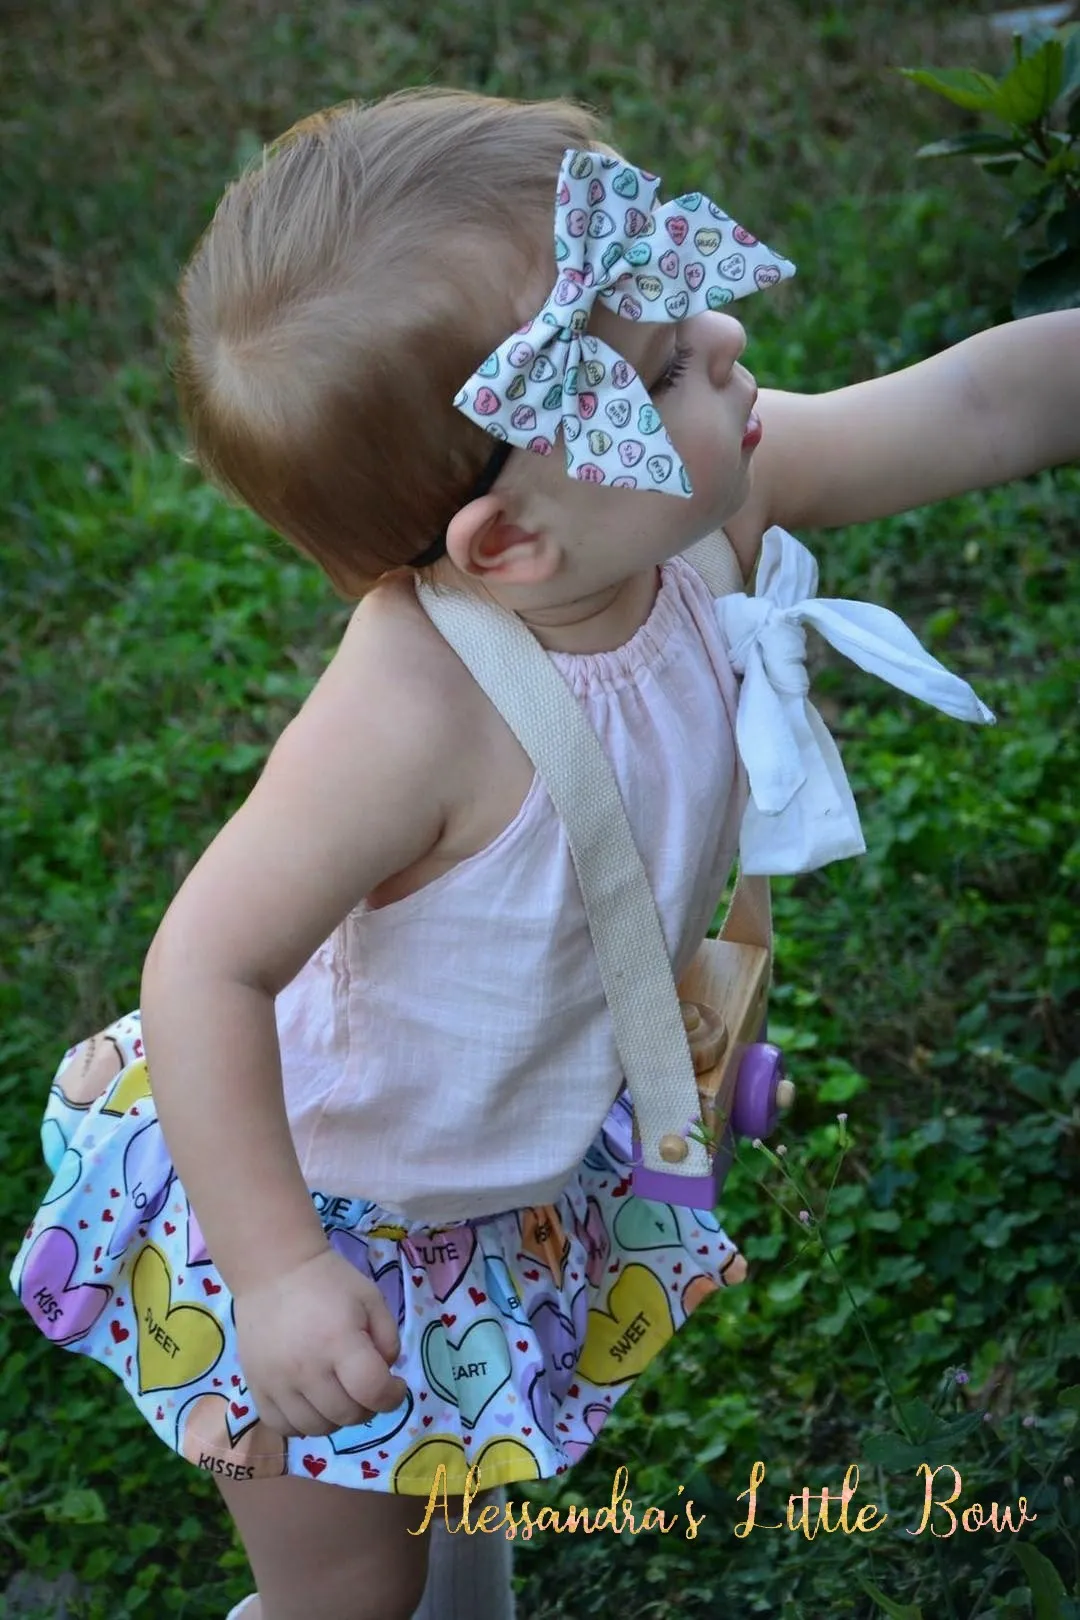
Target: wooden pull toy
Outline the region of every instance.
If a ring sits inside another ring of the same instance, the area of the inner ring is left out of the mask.
[[[640,1145],[635,1126],[633,1188],[638,1196],[695,1208],[714,1208],[731,1162],[733,1135],[764,1139],[775,1130],[779,1112],[794,1102],[794,1085],[785,1077],[781,1049],[763,1040],[771,955],[766,949],[721,939],[704,941],[679,986],[680,1003],[697,1081],[700,1122],[674,1122],[672,1131],[662,1136],[658,1145],[659,1157],[674,1165],[688,1157],[687,1138],[693,1131],[708,1143],[713,1173],[702,1178],[650,1170],[640,1163]]]

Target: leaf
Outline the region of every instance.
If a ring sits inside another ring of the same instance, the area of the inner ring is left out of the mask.
[[[1071,249],[1065,253],[1044,259],[1027,270],[1016,289],[1012,305],[1014,316],[1019,318],[1054,310],[1080,307],[1080,249]]]
[[[926,1444],[910,1444],[903,1436],[893,1433],[883,1433],[869,1436],[863,1441],[862,1450],[866,1458],[893,1472],[909,1471],[925,1460]]]
[[[1048,1558],[1032,1546],[1023,1542],[1015,1542],[1011,1548],[1023,1568],[1031,1590],[1034,1620],[1066,1620],[1068,1612],[1065,1606],[1067,1595],[1059,1574]]]
[[[928,70],[924,69],[899,69],[902,75],[946,98],[955,104],[970,110],[983,111],[995,110],[999,88],[998,82],[992,76],[975,70],[961,69]]]
[[[1011,137],[988,131],[974,131],[933,142],[917,150],[916,158],[958,155],[988,154],[999,155],[1018,155],[1016,140]]]
[[[1020,61],[1000,84],[994,110],[1007,121],[1019,127],[1036,123],[1052,109],[1061,91],[1064,68],[1064,48],[1059,40],[1053,39],[1042,45],[1038,51]]]
[[[981,157],[974,159],[985,173],[1007,175],[1012,174],[1018,166],[1021,160],[1014,157],[1001,156],[997,157]]]
[[[1054,184],[1043,185],[1036,193],[1025,199],[1014,218],[1003,232],[1006,241],[1021,231],[1029,228],[1036,223],[1053,203],[1061,189]]]
[[[1058,1398],[1058,1404],[1075,1414],[1080,1414],[1080,1385],[1073,1385],[1062,1391]]]
[[[893,1620],[923,1620],[921,1608],[917,1605],[899,1603],[887,1597],[876,1585],[860,1574],[859,1579],[863,1588],[883,1612]]]
[[[58,1502],[50,1504],[45,1508],[45,1518],[52,1522],[79,1524],[105,1523],[107,1518],[104,1502],[97,1492],[91,1489],[69,1489]]]

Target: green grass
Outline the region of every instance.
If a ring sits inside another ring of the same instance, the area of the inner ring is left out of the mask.
[[[660,169],[670,193],[699,184],[799,266],[799,276],[750,312],[747,361],[763,383],[816,391],[907,363],[1003,316],[1017,273],[1016,246],[999,240],[1012,203],[971,165],[917,166],[912,152],[965,119],[897,77],[899,65],[999,65],[1007,48],[972,30],[941,0],[891,18],[879,4],[578,4],[340,4],[280,12],[258,0],[153,8],[120,1],[21,10],[7,22],[8,134],[19,156],[0,176],[0,287],[6,339],[0,362],[4,771],[1,777],[0,1207],[5,1265],[46,1182],[35,1138],[47,1082],[64,1048],[136,1003],[143,955],[165,906],[202,849],[248,791],[268,748],[330,657],[348,611],[318,574],[245,514],[229,510],[179,462],[166,321],[171,287],[221,188],[254,144],[320,103],[432,80],[518,95],[576,94],[608,109],[627,156]],[[822,561],[822,594],[863,596],[895,606],[999,714],[993,731],[949,723],[825,658],[814,688],[840,739],[871,847],[866,859],[775,885],[778,945],[773,1032],[787,1047],[801,1096],[781,1135],[803,1190],[749,1148],[728,1182],[724,1215],[752,1258],[755,1283],[707,1305],[616,1413],[600,1445],[547,1500],[603,1503],[623,1462],[636,1502],[674,1505],[679,1484],[708,1515],[697,1538],[543,1535],[517,1558],[526,1620],[572,1616],[872,1615],[860,1576],[929,1615],[1031,1614],[1009,1535],[911,1536],[922,1495],[913,1469],[872,1439],[898,1427],[881,1371],[851,1310],[854,1299],[900,1401],[941,1401],[940,1417],[988,1406],[992,1419],[949,1440],[966,1501],[1027,1497],[1040,1517],[1018,1540],[1050,1557],[1076,1598],[1080,1528],[1065,1390],[1080,1360],[1073,1212],[1080,1088],[1080,958],[1074,929],[1080,850],[1076,818],[1080,471],[1070,469],[844,533],[806,536]],[[45,1346],[9,1295],[0,1297],[0,1592],[14,1570],[77,1573],[87,1620],[155,1612],[211,1620],[249,1587],[211,1484],[159,1447],[105,1371]],[[763,1517],[775,1522],[789,1490],[838,1488],[849,1462],[863,1468],[858,1500],[890,1507],[888,1526],[872,1536],[733,1535],[754,1460],[767,1464]],[[852,1137],[824,1226],[846,1287],[796,1213],[821,1210],[838,1156],[836,1112],[848,1112]],[[971,1374],[962,1391],[944,1375],[959,1364]]]

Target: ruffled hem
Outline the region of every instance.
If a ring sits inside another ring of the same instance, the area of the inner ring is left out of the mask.
[[[15,1259],[11,1281],[23,1305],[46,1338],[112,1368],[161,1440],[196,1466],[235,1479],[291,1474],[336,1484],[426,1496],[441,1484],[450,1495],[463,1492],[471,1469],[475,1488],[555,1477],[579,1460],[601,1431],[614,1405],[702,1300],[724,1283],[742,1280],[745,1264],[712,1214],[639,1199],[630,1192],[631,1107],[622,1092],[575,1176],[554,1203],[433,1229],[392,1216],[374,1204],[311,1190],[331,1246],[376,1283],[399,1325],[401,1351],[393,1368],[410,1390],[399,1409],[326,1436],[282,1438],[260,1420],[238,1360],[231,1296],[216,1269],[168,1155],[153,1104],[136,1011],[65,1055],[50,1093],[41,1135],[53,1181]]]

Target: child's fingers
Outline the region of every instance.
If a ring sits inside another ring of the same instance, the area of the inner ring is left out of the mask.
[[[260,1420],[276,1433],[286,1437],[329,1432],[320,1415],[296,1390],[283,1391],[278,1401],[262,1395],[252,1387]]]
[[[394,1317],[380,1296],[377,1302],[368,1306],[368,1333],[376,1348],[388,1366],[392,1365],[400,1353],[400,1340],[396,1322]]]
[[[338,1359],[335,1368],[337,1378],[349,1397],[373,1411],[389,1412],[395,1409],[407,1397],[407,1386],[401,1378],[391,1375],[384,1353],[363,1333],[349,1352]]]

